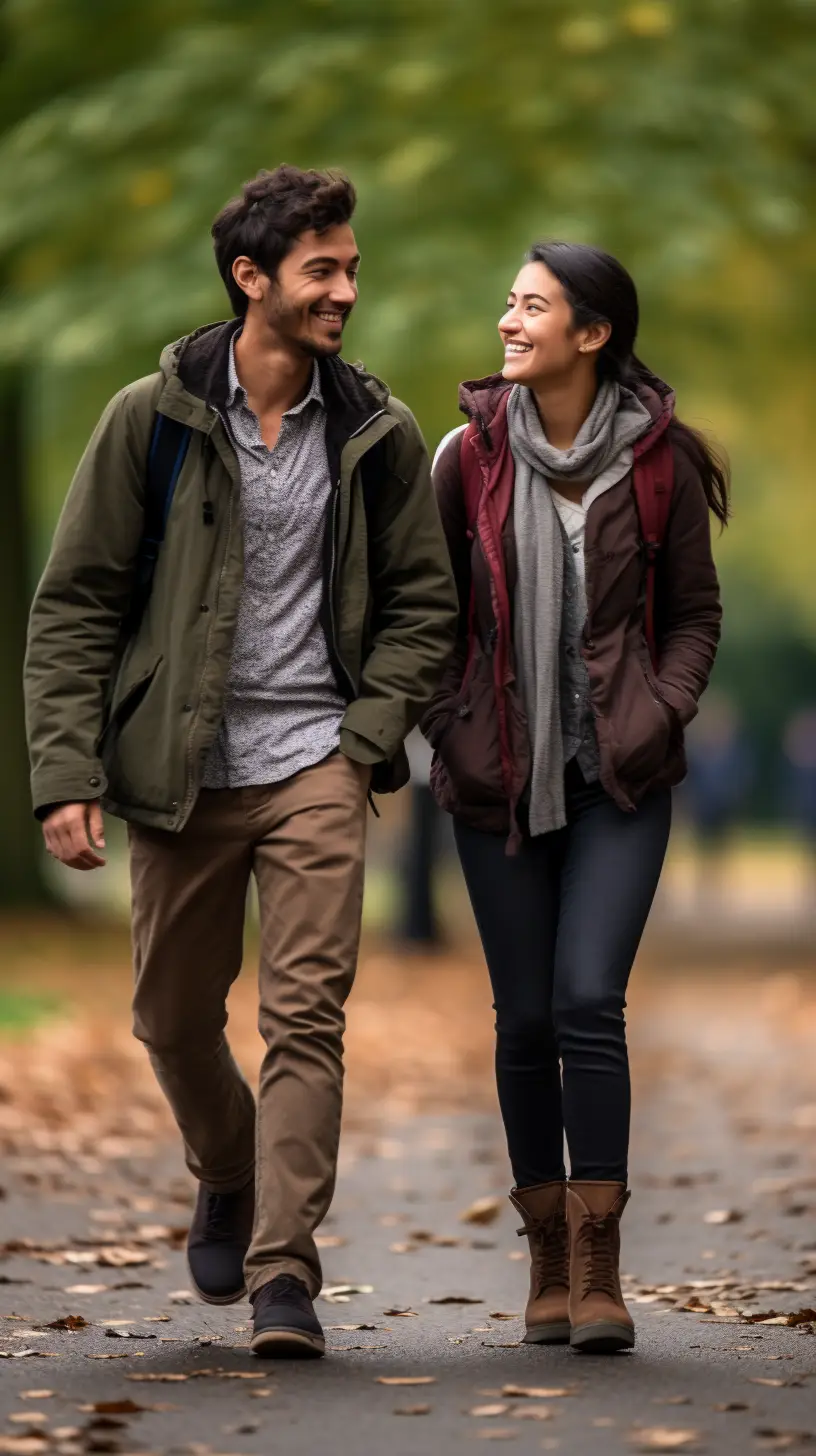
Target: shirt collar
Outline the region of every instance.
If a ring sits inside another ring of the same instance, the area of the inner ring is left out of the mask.
[[[227,407],[232,408],[238,402],[247,405],[246,392],[239,380],[235,363],[235,344],[242,330],[238,328],[231,338],[228,359]],[[305,398],[285,412],[286,416],[302,413],[310,402],[315,401],[322,409],[324,402],[320,380],[320,373],[317,360],[314,360],[311,384]]]

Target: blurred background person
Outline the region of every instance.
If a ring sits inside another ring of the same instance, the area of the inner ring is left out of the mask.
[[[690,726],[687,739],[688,774],[681,790],[681,803],[694,831],[697,848],[695,886],[695,899],[698,904],[723,893],[723,852],[727,838],[744,817],[753,780],[753,754],[747,731],[735,702],[725,693],[713,690],[702,699],[698,716]]]
[[[783,803],[790,822],[802,836],[809,851],[809,870],[812,890],[816,879],[816,706],[809,706],[794,713],[786,726],[782,741]]]

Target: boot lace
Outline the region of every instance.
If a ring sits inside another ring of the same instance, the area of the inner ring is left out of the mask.
[[[533,1267],[540,1296],[548,1287],[559,1286],[569,1288],[569,1251],[567,1222],[563,1210],[557,1210],[544,1219],[531,1219],[530,1223],[517,1231],[519,1236],[528,1236]]]
[[[584,1298],[592,1292],[604,1293],[614,1299],[619,1298],[617,1236],[618,1222],[614,1216],[608,1215],[604,1217],[585,1218],[578,1235],[587,1257],[583,1287]]]
[[[235,1208],[237,1195],[233,1193],[225,1193],[210,1192],[207,1196],[207,1203],[205,1217],[205,1236],[208,1241],[232,1241],[236,1238],[235,1223]]]

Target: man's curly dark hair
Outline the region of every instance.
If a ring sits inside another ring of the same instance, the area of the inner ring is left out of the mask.
[[[300,235],[312,229],[319,234],[336,225],[349,222],[356,206],[356,192],[350,180],[341,172],[306,170],[283,164],[271,171],[265,170],[244,184],[239,195],[226,204],[213,222],[212,234],[217,265],[236,316],[245,316],[248,304],[247,296],[232,276],[232,265],[237,257],[248,256],[269,278],[274,279],[281,263]]]

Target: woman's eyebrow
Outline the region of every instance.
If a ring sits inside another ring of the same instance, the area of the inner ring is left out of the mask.
[[[536,299],[549,306],[550,302],[545,296],[535,293],[530,293],[523,296],[523,301],[529,301],[533,299]]]

